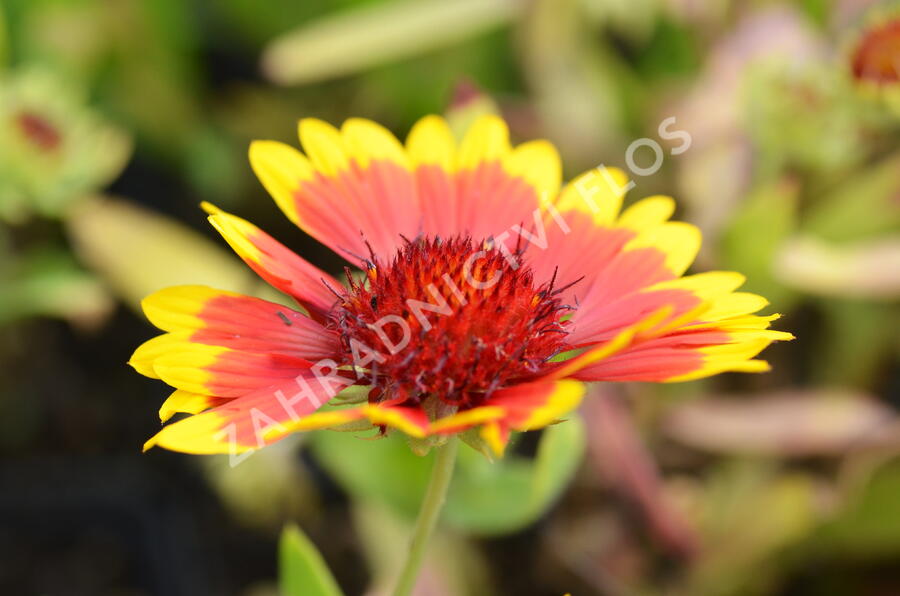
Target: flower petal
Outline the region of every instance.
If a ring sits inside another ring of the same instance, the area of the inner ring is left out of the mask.
[[[159,411],[160,422],[165,422],[177,413],[182,413],[197,414],[207,409],[221,405],[229,401],[227,398],[221,398],[199,394],[192,393],[181,390],[176,390],[166,400],[161,407]]]
[[[297,214],[294,221],[305,231],[345,258],[356,262],[368,258],[370,250],[383,259],[389,259],[401,243],[403,236],[414,237],[422,226],[422,220],[410,161],[404,148],[390,132],[376,123],[362,119],[349,119],[340,130],[320,120],[304,118],[299,125],[299,135],[308,159],[297,153],[310,167],[293,167],[298,172],[293,183],[284,185],[290,190],[292,206],[286,212]],[[260,153],[257,160],[261,163],[278,156]],[[267,185],[277,201],[281,202],[278,195]],[[258,171],[268,171],[262,167],[254,167]]]
[[[749,320],[743,320],[733,324],[707,323],[685,326],[663,335],[632,346],[608,358],[588,366],[574,374],[576,378],[588,381],[625,381],[670,382],[693,380],[729,371],[750,372],[763,372],[769,369],[767,364],[753,358],[773,341],[789,340],[794,337],[788,333],[765,329],[772,317],[757,317]]]
[[[427,436],[429,429],[429,420],[423,411],[419,408],[392,406],[381,404],[365,404],[355,407],[335,409],[312,414],[291,422],[287,427],[289,431],[304,431],[336,427],[356,420],[367,419],[374,425],[395,428],[411,436],[419,438]]]
[[[677,276],[683,274],[694,260],[700,247],[701,241],[701,233],[696,226],[683,222],[667,222],[657,226],[646,228],[626,246],[624,250],[636,250],[644,248],[654,248],[665,254],[665,262],[667,269]]]
[[[503,119],[494,115],[485,115],[478,118],[470,127],[466,133],[460,145],[456,166],[458,170],[474,170],[486,162],[500,162],[506,157],[510,150],[508,127]]]
[[[638,201],[624,210],[618,219],[617,225],[639,232],[659,225],[667,221],[675,211],[675,202],[671,197],[663,196],[653,196]]]
[[[219,453],[237,454],[273,443],[291,432],[288,428],[290,423],[312,413],[334,396],[336,388],[327,382],[322,382],[308,371],[293,378],[280,380],[211,409],[168,425],[144,444],[144,450],[157,446],[181,452],[202,454]]]
[[[413,126],[406,140],[406,149],[413,168],[425,165],[437,166],[446,172],[452,172],[455,168],[456,144],[453,134],[449,126],[441,116],[430,115],[422,118]]]
[[[293,297],[316,318],[320,318],[330,310],[336,298],[334,292],[341,288],[341,284],[331,276],[300,257],[257,227],[243,219],[227,213],[205,202],[203,207],[211,214],[209,220],[240,257],[258,274],[275,288]]]
[[[553,380],[517,385],[496,391],[485,403],[486,406],[497,406],[506,410],[506,416],[503,420],[503,424],[515,430],[524,431],[539,429],[556,421],[566,414],[577,408],[586,391],[585,384],[572,380]]]
[[[619,214],[628,182],[628,177],[626,173],[616,168],[602,166],[576,177],[564,188],[556,204],[558,210],[565,213],[570,211],[591,214],[596,227],[613,227]]]
[[[276,353],[313,360],[329,357],[339,352],[339,340],[336,334],[302,314],[282,305],[251,297],[202,286],[178,286],[162,290],[149,296],[142,301],[143,310],[150,321],[164,331],[180,333],[180,341],[222,346],[241,351]]]
[[[536,211],[539,215],[543,209],[542,201],[551,201],[559,190],[561,175],[561,164],[557,150],[549,142],[541,140],[528,142],[511,149],[507,125],[497,116],[487,115],[475,120],[456,151],[450,129],[441,118],[428,116],[415,126],[408,137],[407,146],[414,169],[419,203],[422,215],[422,233],[444,237],[467,234],[478,240],[499,236],[516,225],[530,226]]]
[[[546,140],[536,140],[524,143],[514,148],[504,162],[504,168],[512,176],[519,177],[536,190],[539,201],[553,201],[559,192],[562,175],[562,166],[559,154],[555,146]]]
[[[189,392],[222,397],[238,397],[268,386],[279,379],[290,379],[309,370],[312,365],[310,361],[296,357],[274,354],[242,352],[219,346],[185,342],[170,345],[164,354],[154,358],[153,367],[156,374],[169,385]]]
[[[314,118],[301,119],[298,125],[298,130],[300,141],[306,154],[317,171],[324,176],[334,176],[349,169],[349,160],[342,136],[338,130],[328,123]]]
[[[253,171],[284,213],[294,223],[300,226],[300,218],[295,201],[295,196],[303,182],[314,177],[315,171],[308,159],[296,149],[286,144],[274,141],[253,141],[249,149],[249,158]]]

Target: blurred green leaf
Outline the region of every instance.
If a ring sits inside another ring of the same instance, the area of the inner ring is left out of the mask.
[[[620,35],[643,43],[652,34],[657,15],[661,12],[661,2],[657,0],[580,0],[579,4],[584,13],[598,24],[612,28]]]
[[[352,433],[325,431],[312,433],[307,443],[318,461],[348,493],[361,500],[373,499],[389,506],[399,513],[409,518],[415,516],[424,493],[431,464],[431,456],[420,457],[413,454],[402,437],[395,434],[383,439],[377,439],[375,435],[359,437]]]
[[[795,294],[773,276],[773,265],[775,257],[782,245],[795,228],[799,187],[797,183],[787,180],[782,180],[772,184],[767,184],[757,188],[747,198],[724,232],[721,245],[723,268],[741,272],[747,276],[746,291],[759,293],[774,303],[776,310],[788,310]]]
[[[771,594],[774,580],[784,572],[785,557],[781,556],[786,549],[799,543],[814,531],[816,521],[814,485],[809,477],[801,474],[778,473],[772,464],[758,461],[731,461],[724,464],[714,471],[708,481],[695,495],[695,525],[700,529],[703,543],[708,547],[690,570],[689,583],[682,593],[695,595]]]
[[[544,429],[539,443],[537,455],[533,460],[511,455],[494,463],[473,449],[461,449],[457,466],[444,512],[445,521],[453,527],[479,534],[502,534],[525,527],[539,518],[565,489],[583,458],[585,448],[584,427],[580,417],[573,415],[568,421]],[[412,452],[404,440],[396,434],[366,444],[348,433],[320,432],[313,435],[309,443],[316,457],[346,490],[360,500],[375,499],[410,519],[417,513],[428,479],[432,456],[419,457]]]
[[[584,423],[580,415],[574,413],[565,421],[548,427],[544,432],[538,447],[530,495],[531,515],[535,517],[543,513],[546,508],[562,494],[574,476],[584,456],[586,444]]]
[[[230,514],[243,525],[265,531],[280,528],[286,519],[306,519],[318,513],[318,507],[315,482],[310,476],[309,467],[297,465],[297,446],[305,435],[296,434],[256,452],[236,467],[227,455],[212,455],[201,458],[195,464],[205,472],[206,479]]]
[[[339,596],[343,594],[319,552],[315,546],[297,526],[291,525],[283,530],[279,545],[279,585],[281,596]]]
[[[832,16],[832,0],[801,0],[800,3],[805,13],[816,23],[821,26],[827,26],[829,18]]]
[[[858,163],[865,154],[861,117],[842,76],[835,68],[823,61],[809,61],[803,64],[771,59],[758,61],[747,67],[742,94],[745,128],[756,148],[757,171],[763,180],[789,169],[800,168],[814,172],[821,177],[832,176]]]
[[[460,465],[454,480],[445,510],[448,524],[479,534],[488,535],[509,533],[528,526],[542,516],[569,484],[583,458],[585,450],[584,424],[579,415],[573,415],[567,421],[546,428],[542,433],[535,460],[528,460],[512,456],[496,462],[491,462],[473,450],[461,450]]]
[[[169,218],[121,200],[97,198],[79,205],[66,221],[75,249],[85,263],[101,275],[130,307],[138,309],[141,300],[151,293],[168,286],[187,284],[207,285],[222,289],[253,294],[261,285],[243,264],[225,248],[182,224]]]
[[[523,4],[511,0],[457,0],[451,3],[444,0],[398,0],[389,3],[363,7],[328,17],[304,26],[273,41],[263,55],[263,68],[271,79],[282,84],[298,84],[350,74],[372,66],[458,42],[508,22]]]
[[[857,172],[832,191],[818,198],[805,215],[802,226],[803,230],[831,242],[845,242],[869,239],[888,233],[900,231],[900,155],[893,155],[876,165]]]
[[[0,326],[13,320],[34,316],[48,316],[64,318],[76,324],[92,325],[98,323],[110,313],[113,307],[113,300],[101,283],[91,275],[79,267],[69,254],[61,250],[43,249],[4,263],[0,275],[0,286],[3,290],[0,294]]]
[[[900,509],[897,505],[897,497],[900,493],[900,460],[894,458],[878,468],[859,492],[850,496],[837,515],[816,534],[813,544],[817,551],[831,552],[838,556],[886,557],[900,555]]]
[[[228,26],[238,32],[243,39],[256,45],[261,45],[275,36],[286,33],[296,24],[320,15],[326,7],[323,3],[315,2],[290,2],[280,3],[277,10],[271,10],[261,9],[258,0],[221,0],[217,3],[221,18],[227,21]]]
[[[811,373],[818,382],[834,386],[873,387],[879,373],[897,353],[897,330],[900,323],[900,314],[894,304],[864,301],[823,299],[817,302],[823,317],[820,340],[816,344],[810,360],[816,364]]]
[[[7,29],[7,18],[2,6],[0,6],[0,69],[4,69],[7,65],[9,54],[9,43]]]
[[[534,93],[534,103],[547,136],[560,145],[569,159],[569,165],[596,167],[603,154],[614,155],[621,163],[622,147],[626,146],[624,130],[630,110],[637,111],[642,98],[632,94],[634,78],[622,64],[618,54],[595,32],[590,30],[578,0],[540,0],[533,3],[520,28],[520,57],[525,75]]]
[[[775,262],[775,276],[784,284],[795,289],[821,296],[878,300],[893,300],[900,295],[900,234],[879,240],[862,241],[849,245],[837,245],[821,241],[811,236],[801,236],[788,240],[780,250]]]
[[[663,17],[657,24],[653,35],[637,57],[637,68],[644,79],[650,78],[663,79],[677,79],[693,73],[698,70],[700,63],[700,58],[694,33],[685,26],[669,18]]]

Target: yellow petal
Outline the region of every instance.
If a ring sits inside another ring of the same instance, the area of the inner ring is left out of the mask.
[[[414,125],[407,138],[406,144],[407,152],[413,166],[426,165],[437,165],[448,171],[453,171],[456,149],[456,144],[453,134],[444,118],[433,115],[429,115],[422,118]]]
[[[560,156],[554,145],[548,141],[542,140],[536,140],[521,144],[514,149],[506,159],[504,164],[505,168],[510,175],[521,177],[535,188],[538,198],[542,200],[551,201],[555,199],[561,185],[562,167]]]
[[[500,425],[496,422],[489,422],[481,427],[479,433],[481,437],[497,457],[502,457],[505,451],[509,434],[502,433]]]
[[[165,422],[177,413],[183,413],[196,414],[208,408],[212,405],[212,398],[210,396],[193,393],[178,389],[171,394],[162,405],[159,412],[161,422]]]
[[[612,227],[616,222],[629,182],[627,174],[618,168],[602,166],[585,173],[572,180],[563,190],[556,207],[561,211],[575,210],[591,214],[599,227]]]
[[[154,370],[159,377],[168,384],[178,389],[182,389],[191,393],[208,394],[212,393],[208,384],[213,375],[205,369],[215,363],[220,355],[231,350],[223,347],[201,344],[186,343],[169,350],[166,354],[157,358],[154,363]]]
[[[632,250],[642,248],[656,248],[666,255],[666,267],[676,276],[683,274],[694,260],[700,247],[702,237],[700,231],[696,226],[683,222],[668,222],[652,228],[640,234],[626,245],[626,250]]]
[[[727,271],[711,271],[670,280],[653,285],[643,291],[650,292],[658,290],[675,289],[685,290],[691,292],[703,300],[711,300],[723,297],[738,288],[746,281],[746,277],[740,273]]]
[[[517,430],[527,431],[541,428],[556,421],[564,415],[578,407],[586,391],[585,385],[578,381],[566,379],[556,382],[552,393],[548,395],[544,404],[532,411],[530,415],[521,425],[517,426]]]
[[[507,413],[504,408],[497,406],[480,406],[438,419],[431,424],[429,430],[430,433],[440,433],[449,429],[463,429],[490,421],[502,418]]]
[[[228,423],[228,419],[212,411],[191,416],[167,426],[144,444],[144,451],[156,446],[179,452],[197,454],[213,454],[240,453],[256,447],[237,444],[224,430]]]
[[[622,213],[617,222],[619,226],[631,229],[639,232],[659,225],[667,221],[675,211],[675,202],[671,197],[663,196],[653,196],[641,200],[626,208]]]
[[[295,202],[295,194],[299,189],[302,182],[314,178],[315,172],[309,160],[296,149],[286,144],[274,141],[253,141],[249,149],[249,158],[251,166],[260,181],[287,217],[296,224],[300,222]]]
[[[299,137],[304,150],[317,171],[327,176],[333,176],[349,168],[349,162],[343,139],[338,130],[324,121],[312,118],[306,118],[299,121]]]
[[[382,160],[389,161],[408,169],[410,168],[409,160],[403,147],[393,134],[381,125],[366,119],[354,118],[346,121],[341,128],[341,132],[348,155],[362,167],[366,167],[371,160]]]
[[[705,314],[704,319],[710,321],[716,321],[746,315],[757,312],[769,304],[768,300],[761,296],[749,293],[741,292],[736,292],[722,297],[714,301],[709,311]]]
[[[493,115],[485,115],[480,117],[475,121],[467,132],[461,144],[458,156],[458,169],[474,169],[484,162],[502,161],[510,151],[507,125],[500,117]]]
[[[157,327],[168,332],[199,329],[205,326],[203,320],[196,316],[210,300],[219,296],[239,296],[234,293],[197,285],[187,285],[170,287],[156,292],[145,298],[141,304],[143,311],[150,322]]]
[[[133,354],[128,363],[138,372],[143,375],[152,378],[159,378],[154,368],[154,364],[157,359],[167,353],[171,349],[173,345],[184,341],[184,338],[175,337],[171,334],[165,334],[153,338],[140,345]]]

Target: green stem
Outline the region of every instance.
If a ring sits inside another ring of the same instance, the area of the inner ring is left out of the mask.
[[[452,436],[444,445],[438,448],[429,483],[417,520],[407,559],[392,596],[409,596],[414,588],[417,577],[423,562],[428,541],[436,525],[447,494],[455,463],[458,446],[458,441]]]

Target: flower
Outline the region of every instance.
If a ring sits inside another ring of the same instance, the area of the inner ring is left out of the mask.
[[[0,202],[0,220],[19,222],[36,213],[50,218],[64,215],[73,202],[82,199],[106,185],[121,172],[131,155],[131,140],[126,133],[105,120],[85,105],[78,93],[66,85],[51,71],[31,67],[19,69],[0,75]]]
[[[860,18],[860,24],[848,35],[845,42],[847,63],[853,80],[863,97],[876,100],[890,110],[896,115],[900,114],[900,3],[894,2],[874,4]]]
[[[894,19],[876,25],[867,30],[860,36],[852,56],[851,66],[854,77],[859,80],[866,80],[878,85],[896,84],[900,79],[900,19]]]
[[[488,115],[476,120],[458,145],[444,119],[429,115],[415,124],[404,145],[380,125],[359,118],[346,121],[340,130],[314,118],[300,121],[299,133],[306,155],[283,143],[259,140],[250,146],[250,164],[279,207],[296,225],[361,269],[361,275],[348,269],[345,286],[248,222],[207,204],[211,222],[243,260],[271,285],[295,300],[307,313],[264,300],[200,286],[168,288],[150,296],[142,303],[149,320],[166,333],[138,347],[130,363],[142,374],[165,381],[176,389],[159,412],[164,421],[178,411],[193,415],[166,426],[145,445],[195,453],[239,452],[255,449],[297,431],[332,427],[397,429],[413,437],[431,439],[461,433],[501,455],[511,432],[546,427],[578,406],[588,381],[683,381],[729,371],[764,372],[769,366],[754,357],[771,342],[791,335],[767,329],[776,316],[753,315],[768,303],[760,296],[735,291],[745,280],[738,272],[711,272],[681,277],[699,251],[700,233],[692,224],[668,221],[674,210],[673,199],[654,195],[621,210],[627,176],[619,170],[600,168],[580,176],[560,192],[561,162],[554,146],[539,139],[511,148],[505,122]]]

